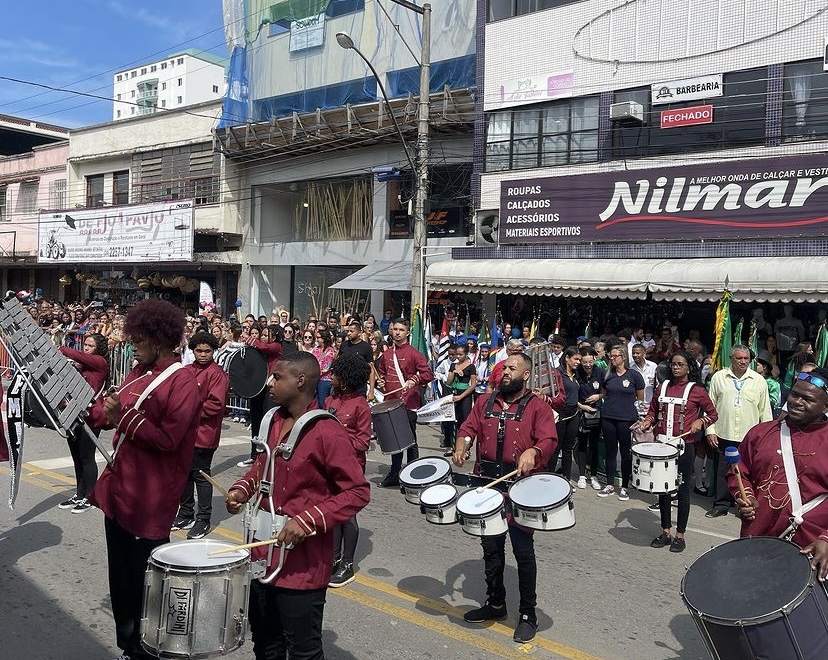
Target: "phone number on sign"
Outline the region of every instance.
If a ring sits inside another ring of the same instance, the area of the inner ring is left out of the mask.
[[[132,257],[134,248],[133,246],[115,246],[108,248],[108,254],[109,258],[117,258]]]

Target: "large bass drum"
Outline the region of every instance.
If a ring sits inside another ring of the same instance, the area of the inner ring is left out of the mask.
[[[714,660],[825,660],[828,656],[828,597],[823,583],[817,581],[809,560],[795,544],[775,537],[753,537],[739,539],[722,544],[706,552],[691,565],[682,581],[681,595],[692,616]]]
[[[268,376],[268,364],[266,359],[257,349],[250,347],[244,347],[235,352],[227,359],[226,368],[229,377],[229,381],[234,393],[240,397],[249,399],[255,397],[263,391],[266,385]]]

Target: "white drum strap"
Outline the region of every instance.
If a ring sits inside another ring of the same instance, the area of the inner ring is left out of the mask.
[[[661,405],[661,411],[662,419],[666,419],[666,427],[665,432],[667,436],[672,437],[675,435],[674,430],[675,406],[679,404],[679,433],[684,432],[684,413],[689,396],[694,383],[688,382],[683,393],[681,398],[673,397],[667,397],[666,392],[669,381],[664,381],[661,385],[658,400]]]
[[[798,528],[802,524],[804,515],[828,498],[828,493],[824,493],[812,499],[804,505],[802,503],[791,440],[790,431],[787,423],[783,421],[780,427],[780,438],[783,461],[790,495],[792,508],[789,526],[779,537],[789,540],[794,536]]]
[[[406,382],[400,368],[396,353],[396,345],[393,350],[393,358],[394,366],[399,382],[400,387],[404,387]],[[403,399],[402,395],[400,398]]]

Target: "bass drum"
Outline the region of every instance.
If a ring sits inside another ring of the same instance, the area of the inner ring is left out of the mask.
[[[246,347],[239,350],[228,358],[226,371],[229,377],[229,381],[234,393],[240,397],[249,399],[253,398],[262,392],[266,385],[268,377],[268,364],[266,359],[257,349]]]

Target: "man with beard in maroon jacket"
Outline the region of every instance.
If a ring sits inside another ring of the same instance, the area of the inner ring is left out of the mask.
[[[155,657],[145,652],[140,643],[140,625],[147,561],[155,548],[170,541],[169,532],[190,467],[197,433],[200,398],[196,379],[181,363],[175,352],[184,333],[185,319],[183,312],[167,302],[149,299],[141,302],[129,311],[123,328],[133,345],[136,364],[118,390],[97,401],[91,409],[90,426],[97,428],[114,428],[112,463],[105,468],[90,494],[90,501],[104,512],[110,594],[118,647],[124,651],[123,660],[142,660]]]
[[[172,526],[172,530],[188,529],[187,539],[200,539],[210,531],[213,489],[212,485],[200,472],[211,475],[211,462],[219,444],[229,385],[228,375],[213,359],[219,341],[211,334],[201,332],[195,334],[187,343],[196,360],[186,367],[195,377],[198,384],[202,404],[198,424],[198,433],[190,473],[181,496],[178,514]],[[196,511],[196,493],[199,506]]]

